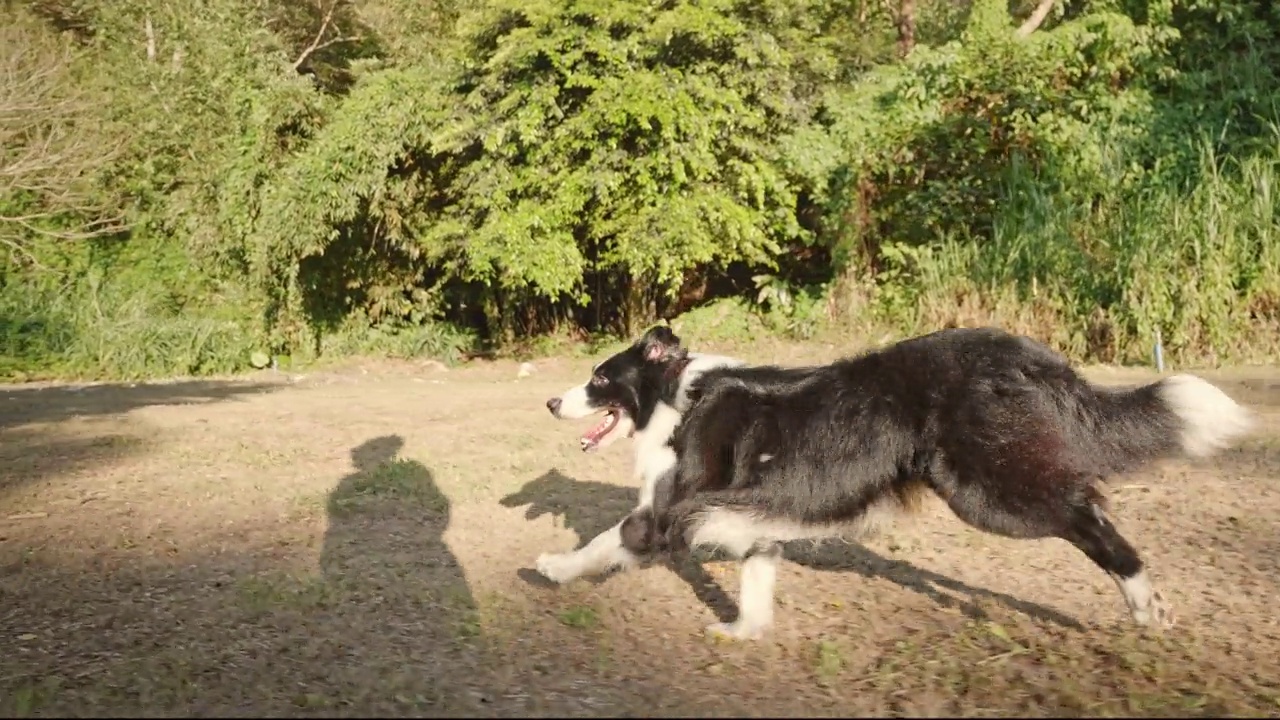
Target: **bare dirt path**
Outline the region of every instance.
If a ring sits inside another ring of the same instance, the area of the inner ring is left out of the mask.
[[[577,425],[551,420],[543,400],[586,376],[590,361],[549,360],[531,378],[517,379],[514,363],[493,363],[452,370],[380,363],[297,378],[272,374],[222,382],[0,388],[0,713],[23,715],[530,715],[1039,715],[1274,715],[1280,711],[1280,616],[1273,610],[1280,570],[1280,372],[1263,368],[1209,374],[1264,415],[1264,433],[1213,462],[1168,465],[1118,483],[1113,499],[1121,528],[1147,554],[1155,580],[1176,606],[1181,625],[1163,635],[1133,629],[1111,581],[1063,541],[1014,542],[972,532],[942,511],[862,545],[794,546],[781,574],[777,632],[766,642],[738,646],[703,639],[702,626],[732,611],[737,566],[715,561],[676,572],[664,567],[554,589],[530,580],[529,568],[539,551],[568,549],[616,521],[634,504],[629,448],[620,444],[590,457],[577,452]],[[1103,380],[1131,379],[1142,373],[1097,371]]]

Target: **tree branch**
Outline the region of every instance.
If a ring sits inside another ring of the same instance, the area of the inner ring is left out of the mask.
[[[16,242],[0,235],[0,244],[10,249],[12,253],[20,256],[32,267],[42,271],[48,271],[48,268],[39,262],[38,258],[27,248]]]
[[[96,183],[95,174],[118,156],[125,142],[110,129],[103,128],[95,113],[95,98],[76,87],[71,75],[73,49],[68,43],[36,26],[0,26],[0,46],[7,50],[0,54],[0,197],[11,199],[0,212],[0,245],[34,260],[24,244],[35,238],[72,241],[114,234],[128,228],[121,201]]]
[[[292,65],[294,71],[300,71],[303,66],[316,52],[337,44],[358,40],[358,37],[342,35],[340,30],[333,24],[333,18],[341,0],[332,0],[324,12],[320,26],[312,41],[299,55]],[[332,27],[340,34],[326,40],[325,36]]]
[[[32,235],[64,241],[85,240],[120,233],[130,228],[123,213],[111,218],[99,218],[75,228],[52,229],[38,225],[40,221],[56,219],[56,214],[51,212],[41,212],[17,216],[0,215],[0,222],[19,226]],[[18,246],[14,242],[0,235],[0,240],[11,246]]]
[[[1030,35],[1038,29],[1046,19],[1055,4],[1055,0],[1040,0],[1039,4],[1028,18],[1015,32],[1016,36],[1020,38],[1024,38]]]

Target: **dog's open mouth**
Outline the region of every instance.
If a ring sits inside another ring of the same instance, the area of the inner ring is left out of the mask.
[[[630,426],[630,422],[624,422],[626,415],[620,408],[609,408],[604,417],[597,425],[583,434],[580,441],[583,452],[592,451],[610,443],[618,435],[622,425]],[[632,430],[629,428],[626,434],[630,435]]]

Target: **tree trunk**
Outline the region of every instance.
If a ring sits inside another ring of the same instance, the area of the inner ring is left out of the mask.
[[[916,41],[916,0],[900,0],[897,22],[898,42],[899,57],[906,57],[914,48]]]

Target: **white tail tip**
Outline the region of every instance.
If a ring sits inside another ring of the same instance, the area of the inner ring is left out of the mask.
[[[1198,457],[1207,456],[1229,446],[1236,440],[1249,433],[1254,424],[1252,414],[1245,408],[1237,403],[1216,386],[1196,376],[1181,374],[1161,380],[1160,394],[1170,410],[1182,420],[1181,445],[1187,455]]]

